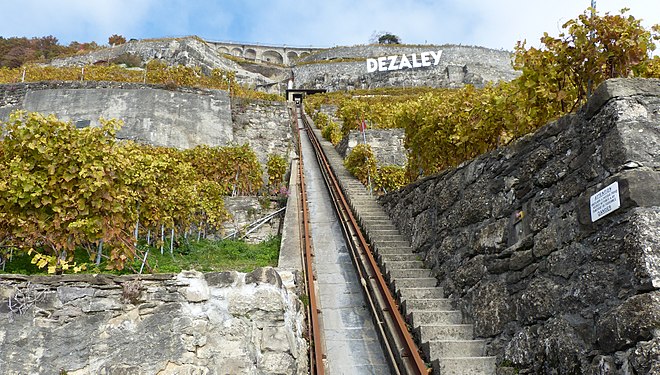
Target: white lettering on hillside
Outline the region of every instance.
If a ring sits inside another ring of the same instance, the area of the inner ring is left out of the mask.
[[[410,69],[414,68],[435,66],[439,64],[440,58],[442,54],[442,50],[436,51],[432,51],[422,52],[421,54],[413,53],[410,55],[403,54],[399,55],[384,56],[376,58],[367,58],[367,71],[370,73],[377,71],[393,71],[407,68]]]

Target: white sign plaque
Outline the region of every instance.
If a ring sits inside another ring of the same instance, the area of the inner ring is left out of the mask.
[[[590,197],[590,202],[591,218],[592,222],[595,222],[601,218],[612,212],[620,207],[620,203],[618,182],[616,181]]]

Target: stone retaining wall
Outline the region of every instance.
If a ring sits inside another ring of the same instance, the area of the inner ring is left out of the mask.
[[[178,87],[173,89],[160,85],[114,82],[55,82],[0,84],[0,121],[6,120],[12,111],[20,109],[48,114],[53,113],[60,119],[71,121],[78,126],[92,126],[99,123],[99,117],[122,119],[126,125],[118,132],[118,137],[160,146],[190,148],[200,145],[219,146],[248,143],[256,152],[261,163],[265,165],[269,153],[276,153],[286,157],[290,151],[292,135],[285,103],[230,98],[227,91]]]
[[[382,203],[399,228],[408,235],[419,254],[431,266],[445,292],[474,324],[476,335],[487,340],[489,354],[497,356],[501,374],[658,374],[660,368],[660,80],[611,80],[602,85],[576,115],[567,116],[512,144],[438,175],[427,178],[381,198]],[[594,223],[590,216],[590,197],[613,182],[618,182],[621,207]]]
[[[350,131],[348,135],[337,145],[336,149],[342,157],[346,158],[350,153],[358,144],[363,144],[365,139],[372,150],[379,166],[390,165],[405,166],[407,162],[407,151],[403,144],[405,134],[403,129],[366,129],[364,137],[360,131]]]
[[[77,126],[93,126],[98,124],[101,117],[108,119],[114,118],[121,119],[125,124],[117,135],[121,139],[129,139],[154,145],[182,148],[189,148],[204,144],[215,146],[225,145],[232,142],[233,138],[229,95],[226,91],[183,88],[174,90],[169,90],[160,85],[108,82],[40,82],[32,83],[0,85],[0,120],[6,120],[11,111],[19,109],[47,114],[55,114],[59,119],[71,121]]]
[[[273,268],[262,268],[248,274],[232,272],[202,274],[194,271],[186,271],[176,275],[147,275],[140,276],[83,275],[34,277],[0,275],[0,373],[8,375],[29,374],[57,375],[106,374],[110,375],[169,374],[307,374],[307,344],[303,336],[304,324],[302,306],[295,294],[286,290],[278,273]]]
[[[260,162],[265,166],[269,154],[277,154],[288,160],[293,157],[293,143],[292,130],[286,103],[282,102],[273,102],[257,100],[249,100],[238,98],[232,98],[231,110],[234,137],[233,142],[238,144],[249,143],[257,154]]]

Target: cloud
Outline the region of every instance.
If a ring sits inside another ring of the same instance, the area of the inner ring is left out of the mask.
[[[0,35],[4,37],[53,35],[66,45],[73,40],[106,43],[109,35],[117,33],[129,38],[150,38],[195,35],[214,40],[309,46],[323,46],[367,44],[374,31],[388,31],[400,36],[405,43],[464,44],[512,50],[518,40],[527,39],[529,45],[537,45],[544,31],[556,36],[565,21],[576,17],[590,5],[590,0],[558,0],[551,2],[520,0],[474,0],[469,2],[460,0],[335,0],[331,1],[259,0],[62,0],[55,1],[34,0],[24,0],[3,3],[3,21],[0,25]],[[652,0],[630,2],[622,0],[598,0],[598,10],[616,13],[625,5],[631,8],[630,14],[646,19],[645,26],[660,22],[660,2]]]
[[[59,39],[61,43],[67,44],[73,40],[84,42],[93,40],[102,43],[106,43],[109,36],[116,33],[123,34],[130,34],[135,27],[144,18],[153,1],[107,0],[72,0],[52,1],[25,0],[3,4],[3,12],[5,16],[0,26],[0,35],[5,37],[18,36],[36,37],[40,36],[53,35]]]

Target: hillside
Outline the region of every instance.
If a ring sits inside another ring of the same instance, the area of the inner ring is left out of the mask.
[[[487,82],[510,81],[519,75],[512,67],[512,54],[508,51],[495,50],[481,47],[450,45],[384,45],[380,44],[330,48],[304,58],[292,69],[296,88],[323,89],[330,91],[337,91],[391,87],[426,87],[449,88],[464,87],[467,83],[482,88]],[[367,60],[388,57],[388,67],[393,69],[369,71]],[[428,66],[414,66],[416,61],[423,55],[431,52],[440,55],[437,61],[429,62]],[[403,66],[403,56],[410,60],[412,65]],[[401,68],[396,62],[401,62]]]
[[[169,65],[200,66],[204,73],[208,73],[213,69],[220,69],[236,72],[237,83],[259,89],[266,92],[275,93],[279,92],[279,84],[285,84],[289,77],[288,69],[275,66],[269,66],[261,71],[252,67],[247,68],[236,62],[223,56],[209,44],[197,37],[186,37],[184,38],[174,38],[135,40],[116,46],[97,50],[87,54],[55,59],[49,64],[56,67],[89,65],[106,63],[116,60],[122,56],[131,55],[139,57],[141,65],[155,58],[165,60]]]

